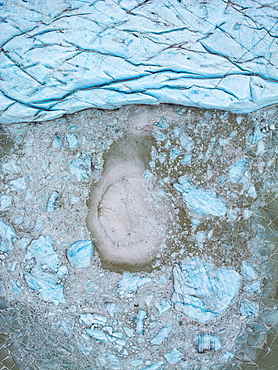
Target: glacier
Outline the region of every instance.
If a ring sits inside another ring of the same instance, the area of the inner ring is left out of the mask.
[[[224,109],[236,113],[247,113],[278,102],[277,75],[277,23],[278,5],[269,0],[245,1],[212,0],[208,2],[193,3],[189,0],[130,1],[98,0],[92,2],[73,0],[26,1],[1,1],[0,8],[1,19],[0,52],[0,123],[5,124],[19,122],[48,120],[89,108],[115,108],[129,104],[150,104],[169,103],[204,108]]]

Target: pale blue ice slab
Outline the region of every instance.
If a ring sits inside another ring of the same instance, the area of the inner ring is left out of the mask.
[[[156,126],[161,128],[164,129],[169,127],[169,126],[167,122],[165,117],[161,117],[160,121],[155,124]]]
[[[190,153],[188,153],[182,158],[181,163],[182,165],[187,166],[191,164],[192,156],[192,154]]]
[[[136,323],[135,331],[137,334],[142,335],[144,334],[144,322],[146,315],[146,311],[140,309],[137,314],[137,315],[135,319],[135,325]]]
[[[171,309],[172,307],[171,303],[168,300],[164,299],[159,300],[161,301],[156,301],[155,304],[155,306],[158,311],[159,315],[163,314]]]
[[[9,195],[3,195],[1,196],[0,197],[0,210],[3,211],[4,211],[10,208],[12,204],[12,197]]]
[[[223,201],[217,196],[215,192],[207,190],[200,189],[191,184],[189,180],[188,180],[183,177],[178,178],[178,183],[174,183],[173,186],[176,190],[182,193],[182,198],[187,207],[194,212],[198,213],[202,215],[209,215],[221,217],[225,215],[227,211],[227,208]]]
[[[106,317],[101,315],[89,313],[84,313],[80,315],[80,322],[84,323],[86,326],[90,326],[93,324],[105,325],[106,321],[107,321]]]
[[[208,350],[220,350],[222,347],[222,345],[219,337],[217,336],[212,335],[208,334],[198,334],[193,340],[198,352],[201,353],[202,353]]]
[[[174,160],[181,154],[179,150],[175,148],[173,148],[170,153],[170,159],[173,160]]]
[[[90,155],[86,154],[80,154],[69,164],[69,168],[72,175],[75,176],[76,180],[79,182],[83,180],[87,180],[91,175],[91,160]]]
[[[254,145],[261,141],[266,135],[267,133],[262,122],[256,122],[252,130],[248,136],[247,138],[248,142],[252,145]]]
[[[89,328],[90,329],[86,329],[87,334],[93,338],[101,342],[107,342],[109,340],[109,336],[107,335],[103,332],[97,329],[93,329]]]
[[[181,145],[187,152],[191,152],[195,145],[193,140],[188,134],[184,133],[179,139]]]
[[[54,137],[52,144],[52,146],[54,149],[58,149],[62,147],[63,143],[62,137],[61,136],[59,132],[57,132]]]
[[[230,166],[228,170],[228,174],[229,178],[232,183],[244,183],[249,181],[250,177],[249,169],[250,165],[250,159],[248,158],[243,157],[238,160],[231,166]]]
[[[123,329],[126,335],[130,338],[134,337],[134,333],[133,330],[127,327],[123,327]]]
[[[79,240],[81,241],[77,241],[71,245],[67,248],[67,257],[73,269],[81,269],[86,268],[90,266],[90,262],[91,256],[93,252],[93,242],[90,240]]]
[[[21,177],[10,181],[9,184],[11,190],[14,191],[21,191],[25,190],[26,186],[26,182],[25,178]]]
[[[128,272],[124,272],[120,281],[118,284],[117,292],[120,293],[130,293],[135,291],[140,287],[146,284],[151,281],[151,279],[147,277],[145,277],[135,276]]]
[[[77,135],[72,134],[68,134],[66,137],[67,143],[68,143],[68,147],[72,149],[77,147],[79,144],[79,142],[76,136]]]
[[[198,321],[200,323],[204,323],[219,316],[224,314],[228,308],[234,301],[238,293],[240,286],[240,276],[236,271],[231,268],[224,267],[220,268],[216,268],[213,264],[200,259],[199,257],[185,259],[181,264],[175,263],[173,270],[174,282],[174,292],[172,298],[172,302],[174,303],[177,310],[182,312],[187,316]]]
[[[16,236],[16,234],[14,230],[11,226],[6,224],[1,220],[0,221],[0,251],[6,253],[10,253],[13,248],[13,241]]]
[[[38,240],[33,240],[31,244],[28,246],[27,251],[25,255],[25,260],[31,260],[32,256],[33,257],[42,265],[40,266],[47,266],[47,268],[54,272],[59,268],[60,264],[58,257],[56,253],[53,248],[53,243],[52,239],[48,236],[43,236],[41,235]]]
[[[63,285],[58,283],[59,278],[55,274],[49,273],[44,272],[40,267],[36,266],[28,273],[24,273],[24,277],[28,285],[32,290],[39,291],[39,297],[43,300],[47,302],[52,302],[55,304],[64,303],[65,301],[63,290]]]
[[[129,365],[130,365],[134,367],[137,367],[143,364],[143,361],[140,359],[136,359],[131,361],[130,360]]]
[[[256,272],[252,266],[251,264],[244,260],[242,263],[241,272],[244,278],[248,280],[253,280],[257,279],[258,276]]]
[[[150,341],[151,344],[154,345],[159,345],[164,341],[166,340],[168,336],[171,332],[173,327],[173,324],[171,323],[169,323],[163,327]]]
[[[244,316],[256,316],[259,312],[259,304],[256,302],[251,301],[247,299],[244,299],[241,304],[240,309],[241,315]]]
[[[17,241],[17,245],[20,249],[24,249],[30,244],[31,240],[32,239],[28,237],[24,237],[22,238]]]
[[[175,348],[172,351],[164,355],[164,356],[169,364],[176,364],[176,363],[180,362],[183,356],[182,352],[181,352]]]
[[[59,195],[57,191],[53,191],[50,196],[48,200],[46,208],[47,212],[52,213],[54,212],[55,204],[56,201]]]

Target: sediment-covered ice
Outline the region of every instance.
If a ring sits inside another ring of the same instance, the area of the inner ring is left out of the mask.
[[[223,315],[236,298],[240,287],[240,275],[234,269],[225,267],[217,268],[212,264],[197,257],[185,259],[181,264],[176,263],[173,268],[174,284],[174,292],[172,298],[172,302],[174,303],[177,310],[182,312],[187,316],[198,321],[200,323],[204,323],[221,315]]]
[[[73,0],[43,0],[32,2],[23,2],[8,1],[1,4],[1,34],[0,38],[1,80],[0,102],[1,108],[1,123],[50,119],[91,107],[113,108],[128,104],[157,104],[161,102],[207,108],[215,108],[246,113],[277,102],[277,31],[275,25],[278,9],[274,1],[248,2],[247,6],[238,0],[231,4],[227,1],[215,0],[198,4],[188,0],[168,2],[164,0],[143,2],[139,6],[137,2],[97,1],[93,3]]]

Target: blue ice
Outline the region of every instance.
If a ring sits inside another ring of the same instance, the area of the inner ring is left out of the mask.
[[[172,351],[164,355],[164,356],[169,364],[176,364],[176,363],[180,362],[183,356],[182,352],[181,352],[175,348]]]
[[[87,180],[91,175],[91,160],[90,155],[84,154],[83,155],[79,155],[69,164],[69,168],[72,175],[74,175],[77,181],[79,182],[83,180]]]
[[[28,237],[24,237],[22,238],[17,241],[17,245],[20,249],[24,249],[30,244],[31,240],[32,239]]]
[[[72,134],[68,134],[66,138],[66,139],[68,143],[68,147],[72,149],[77,147],[79,144],[79,142],[76,136],[77,135]]]
[[[170,153],[170,159],[173,160],[174,160],[181,154],[179,150],[175,148],[173,148]]]
[[[158,130],[154,130],[152,133],[154,137],[157,141],[164,141],[168,138],[167,137],[165,134]]]
[[[39,292],[39,297],[43,300],[47,302],[52,302],[55,304],[64,303],[65,301],[63,291],[63,285],[58,283],[59,279],[56,274],[44,272],[41,267],[37,265],[33,267],[30,273],[25,272],[24,277],[28,285],[31,289]]]
[[[22,177],[12,180],[9,182],[10,188],[13,191],[21,191],[25,190],[26,186],[26,182],[25,178]]]
[[[2,164],[2,170],[4,174],[17,173],[19,173],[19,170],[17,165],[16,164],[15,160],[12,158]]]
[[[229,178],[232,183],[243,183],[248,182],[250,178],[250,174],[249,170],[250,166],[250,159],[248,158],[242,157],[230,166],[228,170],[228,174]]]
[[[16,236],[16,234],[14,230],[11,226],[6,224],[1,220],[0,221],[0,251],[4,253],[10,253],[13,248],[13,241]]]
[[[234,353],[232,352],[227,352],[229,351],[225,352],[221,357],[220,360],[221,362],[225,362],[225,363],[230,361],[234,356]]]
[[[197,347],[197,351],[200,353],[202,353],[209,350],[220,350],[222,346],[221,342],[218,336],[216,336],[208,334],[198,334],[194,339],[193,341],[196,347]]]
[[[61,136],[59,132],[57,132],[54,137],[53,141],[52,146],[54,149],[58,149],[62,147],[63,143],[62,137]]]
[[[90,266],[90,262],[91,256],[93,252],[93,242],[90,240],[80,240],[70,245],[67,249],[67,257],[73,269],[81,269],[86,268]]]
[[[25,255],[25,260],[31,260],[32,256],[33,257],[42,265],[40,266],[47,266],[47,268],[54,272],[59,268],[60,264],[57,253],[54,251],[53,247],[53,243],[52,239],[48,236],[40,236],[38,240],[33,240],[31,244],[28,246],[27,251]]]
[[[155,124],[157,127],[164,129],[169,127],[168,123],[167,122],[165,117],[161,117],[160,121]]]
[[[164,341],[166,340],[168,336],[171,332],[173,327],[173,324],[170,322],[161,329],[150,341],[151,344],[154,345],[159,345]]]
[[[98,324],[103,325],[105,324],[107,320],[106,317],[98,314],[86,313],[84,313],[80,315],[80,321],[86,325],[86,326],[90,326],[93,324]]]
[[[48,200],[46,208],[47,212],[53,213],[54,211],[55,203],[59,195],[57,191],[53,191]]]
[[[134,333],[133,330],[127,327],[123,327],[123,329],[126,335],[130,338],[134,337]]]
[[[101,342],[107,342],[109,340],[109,336],[104,333],[101,331],[97,329],[87,328],[89,329],[86,329],[87,334],[93,338]]]
[[[256,316],[259,312],[259,304],[255,302],[251,301],[247,299],[244,299],[241,304],[240,309],[241,315],[244,316]]]
[[[156,301],[155,304],[155,306],[158,311],[159,315],[163,314],[171,309],[172,307],[171,303],[168,300],[164,299],[159,300],[161,301]]]
[[[227,211],[227,208],[223,201],[212,191],[200,189],[191,184],[189,180],[188,180],[183,177],[178,178],[178,183],[174,183],[173,186],[176,190],[182,193],[182,198],[187,207],[194,212],[198,213],[202,215],[209,215],[221,217],[225,215]]]
[[[256,272],[252,266],[251,264],[244,260],[242,263],[241,271],[244,278],[248,280],[253,280],[257,279],[257,275],[258,276]]]
[[[260,282],[261,281],[257,280],[255,281],[250,284],[245,286],[244,289],[247,293],[251,295],[256,294],[261,292],[260,283]]]
[[[186,315],[202,324],[225,313],[228,308],[234,301],[238,293],[241,283],[239,274],[231,268],[224,267],[220,268],[216,268],[213,264],[205,261],[197,257],[185,259],[180,265],[176,262],[173,269],[174,283],[174,292],[171,300],[175,304],[175,308]]]
[[[144,334],[144,322],[146,315],[146,311],[145,311],[141,309],[138,312],[136,317],[135,320],[136,325],[135,330],[137,334],[142,335]]]
[[[184,133],[179,139],[181,145],[187,152],[191,152],[195,145],[193,140],[188,134]]]
[[[120,281],[118,284],[117,292],[120,293],[130,293],[135,291],[140,287],[146,284],[151,281],[151,279],[147,277],[145,277],[135,276],[128,272],[124,272]]]
[[[110,302],[106,302],[108,303],[105,303],[105,306],[108,312],[111,317],[115,317],[113,316],[120,310],[120,306],[119,308],[118,304]]]
[[[20,295],[22,292],[22,290],[17,283],[12,280],[11,279],[11,284],[14,294]]]
[[[187,166],[191,164],[192,156],[192,154],[190,153],[188,153],[182,158],[181,163],[183,166]]]
[[[252,130],[248,136],[247,140],[251,145],[255,145],[256,144],[265,137],[267,133],[266,132],[264,129],[263,124],[262,126],[261,122],[256,122]]]
[[[161,368],[164,364],[164,362],[163,361],[159,361],[149,366],[142,369],[143,370],[157,370],[161,369]]]
[[[12,197],[9,195],[4,195],[0,196],[0,211],[4,211],[10,208],[12,204]]]

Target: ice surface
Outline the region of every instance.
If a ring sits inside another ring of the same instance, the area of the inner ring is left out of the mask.
[[[214,0],[202,5],[203,11],[198,7],[192,9],[190,0],[181,1],[165,6],[164,2],[149,1],[137,8],[137,2],[131,3],[126,10],[123,2],[109,2],[109,16],[107,6],[99,0],[92,5],[88,2],[60,1],[58,8],[55,0],[36,2],[8,2],[3,5],[3,17],[1,39],[1,123],[49,119],[91,107],[114,108],[126,104],[142,104],[174,103],[197,107],[225,109],[235,112],[248,112],[277,102],[277,80],[274,18],[270,10],[272,5],[274,15],[276,8],[269,0],[262,6],[226,6],[226,2]],[[24,18],[17,16],[24,13]],[[67,14],[65,19],[62,12]]]
[[[12,197],[8,195],[3,195],[1,196],[0,197],[0,210],[3,211],[4,211],[11,207],[12,203]]]
[[[31,289],[39,292],[39,297],[43,300],[47,302],[52,302],[55,304],[57,304],[65,302],[63,291],[63,285],[58,283],[59,279],[56,274],[48,273],[44,272],[39,266],[35,266],[30,273],[24,273],[24,277],[28,285]]]
[[[48,269],[49,269],[54,272],[57,271],[57,270],[60,265],[59,258],[58,260],[58,255],[54,252],[52,239],[48,236],[44,237],[45,236],[40,236],[39,239],[32,241],[32,243],[28,246],[27,251],[25,255],[25,259],[30,260],[33,256],[42,266],[46,265]]]
[[[197,348],[198,353],[202,353],[209,350],[220,350],[222,346],[221,343],[221,342],[218,336],[216,336],[208,334],[198,334],[194,339],[194,343]]]
[[[173,267],[174,283],[174,291],[172,300],[177,310],[182,312],[191,318],[196,320],[200,323],[204,323],[218,316],[223,315],[236,298],[240,287],[240,275],[233,269],[225,267],[217,268],[212,264],[200,259],[199,257],[185,259],[180,266],[177,262]]]
[[[259,311],[259,307],[258,303],[251,301],[247,299],[244,299],[240,307],[240,311],[243,316],[253,316],[257,315]]]
[[[9,225],[5,224],[1,219],[0,222],[0,250],[1,252],[10,253],[13,248],[13,240],[16,236],[14,229]]]
[[[241,271],[244,278],[248,280],[252,280],[257,279],[258,276],[251,264],[246,261],[243,261],[242,264]]]
[[[181,352],[175,348],[172,351],[164,355],[164,356],[169,364],[174,364],[180,362],[183,356],[182,352]]]
[[[244,183],[248,181],[250,176],[249,172],[248,171],[250,164],[250,160],[247,158],[243,157],[238,160],[229,168],[228,173],[229,178],[232,183]]]
[[[154,345],[159,345],[164,341],[166,340],[168,336],[171,332],[173,327],[173,324],[170,322],[161,329],[150,341],[151,344]]]
[[[140,287],[146,284],[151,281],[151,279],[147,277],[134,276],[134,275],[128,272],[124,272],[122,277],[118,285],[117,292],[120,293],[130,293],[135,291]]]
[[[143,335],[144,333],[144,322],[146,315],[146,311],[140,309],[137,314],[136,318],[135,319],[136,326],[135,328],[135,332],[140,335]]]
[[[93,252],[93,242],[90,240],[80,240],[70,245],[67,249],[67,257],[73,269],[83,269],[89,267],[90,265],[91,256]]]
[[[215,192],[207,190],[200,189],[191,184],[189,180],[188,180],[183,177],[178,178],[178,183],[174,183],[173,186],[176,190],[182,193],[182,198],[187,207],[194,212],[198,213],[202,215],[209,215],[221,217],[225,215],[227,211],[227,208],[223,201],[217,196]]]

